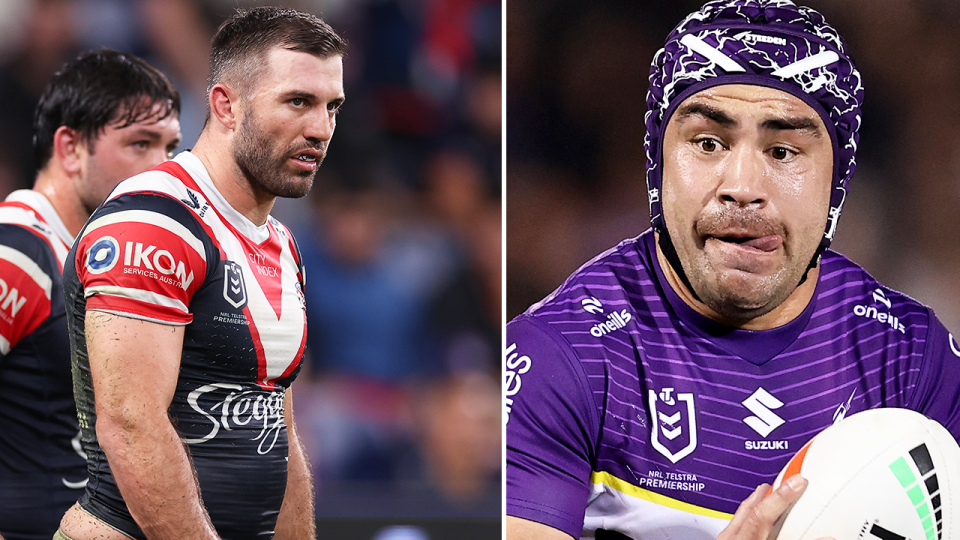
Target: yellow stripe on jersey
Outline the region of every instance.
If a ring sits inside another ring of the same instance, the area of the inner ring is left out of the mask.
[[[718,519],[731,520],[734,515],[694,505],[659,494],[636,486],[618,478],[606,472],[592,472],[591,479],[592,484],[603,484],[621,493],[651,502],[658,505],[689,513]]]

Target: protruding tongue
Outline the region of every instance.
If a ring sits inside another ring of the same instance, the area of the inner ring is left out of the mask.
[[[782,242],[780,236],[776,235],[770,235],[746,240],[740,244],[751,247],[758,250],[767,252],[774,251]]]

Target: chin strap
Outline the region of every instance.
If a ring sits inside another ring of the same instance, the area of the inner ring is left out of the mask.
[[[658,240],[658,244],[669,264],[696,301],[703,303],[695,291],[682,267],[682,265],[670,236],[665,229],[659,231]]]
[[[806,270],[803,274],[797,286],[799,287],[801,285],[806,281],[809,273],[812,269],[816,268],[820,261],[823,251],[827,248],[822,244],[818,248]]]

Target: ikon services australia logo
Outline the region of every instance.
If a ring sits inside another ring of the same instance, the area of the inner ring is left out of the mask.
[[[122,247],[113,236],[103,236],[96,240],[86,252],[85,268],[92,274],[101,274],[111,271],[121,259],[125,274],[134,274],[157,280],[166,284],[172,284],[186,290],[194,280],[194,272],[188,269],[184,260],[179,260],[169,251],[144,242],[126,241]]]
[[[120,248],[116,239],[111,236],[105,236],[97,240],[89,249],[86,258],[86,265],[90,273],[95,274],[100,274],[111,270],[116,264],[119,259],[120,252]]]

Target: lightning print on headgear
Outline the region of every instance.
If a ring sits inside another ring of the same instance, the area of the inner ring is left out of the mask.
[[[647,131],[644,141],[646,157],[646,175],[652,227],[661,233],[665,231],[660,195],[662,187],[662,134],[675,108],[688,97],[704,89],[725,84],[747,84],[771,87],[795,95],[813,108],[822,118],[831,137],[834,159],[829,215],[818,254],[828,247],[834,236],[849,182],[855,170],[863,96],[862,79],[847,52],[847,47],[835,29],[815,10],[794,4],[788,0],[720,0],[705,4],[701,10],[690,15],[675,28],[655,56],[651,67],[645,119]]]

